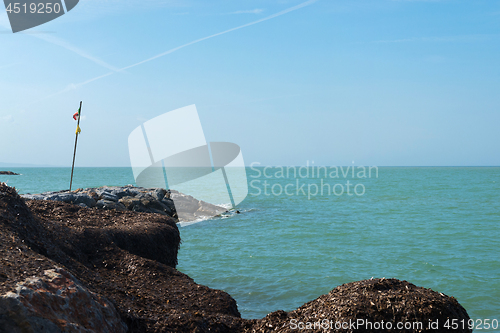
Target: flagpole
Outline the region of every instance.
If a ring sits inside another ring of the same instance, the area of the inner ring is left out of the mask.
[[[69,191],[71,191],[73,174],[74,169],[74,165],[75,161],[77,144],[78,136],[79,132],[78,131],[80,121],[81,113],[82,102],[81,100],[79,110],[77,128],[75,142],[74,150],[72,167],[70,184]]]

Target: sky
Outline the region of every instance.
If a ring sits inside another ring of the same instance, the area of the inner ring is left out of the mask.
[[[347,165],[382,166],[500,166],[500,1],[486,0],[461,1],[457,0],[238,0],[81,0],[74,9],[55,20],[19,33],[12,33],[4,6],[0,11],[0,163],[71,166],[76,124],[72,116],[83,100],[76,166],[129,166],[128,135],[148,119],[188,105],[196,105],[207,141],[233,142],[240,146],[246,164],[275,165]],[[165,128],[165,144],[174,144],[183,138],[170,136]]]

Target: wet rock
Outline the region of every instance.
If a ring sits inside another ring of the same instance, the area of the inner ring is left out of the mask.
[[[118,312],[110,301],[88,290],[68,272],[60,268],[45,270],[42,277],[33,277],[17,284],[16,292],[10,292],[0,297],[0,330],[13,333],[30,332],[103,332],[123,333],[127,332],[127,326],[121,319]]]

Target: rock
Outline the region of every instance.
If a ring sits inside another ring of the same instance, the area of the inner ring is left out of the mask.
[[[149,191],[148,194],[152,196],[152,197],[158,201],[160,201],[164,198],[167,193],[168,192],[164,189],[162,188],[158,188],[156,189],[152,189],[152,191]]]
[[[20,175],[11,171],[0,171],[0,175]]]
[[[141,201],[141,200],[132,196],[125,196],[127,197],[123,197],[118,201],[121,203],[125,206],[127,210],[134,211],[141,211],[136,209],[138,208],[136,207],[141,207],[142,210]]]
[[[102,192],[100,198],[104,200],[112,201],[117,202],[119,198],[118,197],[118,196],[109,192]]]
[[[111,187],[106,186],[99,188],[78,189],[72,192],[67,191],[47,192],[41,194],[31,195],[32,194],[23,195],[24,198],[30,200],[49,200],[66,202],[78,205],[83,204],[89,208],[127,210],[141,212],[153,213],[170,216],[178,221],[187,222],[214,217],[219,215],[227,210],[225,208],[213,205],[196,199],[191,196],[183,194],[173,190],[172,191],[159,188],[146,188],[129,186],[119,187]],[[179,217],[178,212],[182,212]]]
[[[16,292],[10,292],[0,297],[0,329],[5,332],[18,333],[30,331],[35,332],[103,332],[123,333],[127,332],[127,325],[121,320],[120,315],[110,301],[88,290],[68,272],[60,268],[45,270],[42,277],[33,277],[17,284]]]
[[[431,290],[416,286],[406,281],[381,278],[348,283],[337,287],[327,294],[305,304],[296,310],[287,313],[282,311],[272,313],[256,323],[253,328],[253,332],[269,332],[268,327],[280,327],[279,332],[297,332],[297,323],[317,322],[318,327],[314,328],[301,327],[309,332],[366,332],[375,331],[380,332],[399,331],[412,332],[449,332],[443,326],[448,319],[457,319],[457,323],[463,320],[466,324],[469,318],[465,309],[458,303],[456,299]],[[398,323],[418,323],[423,323],[421,328],[415,327],[407,331],[394,329]],[[376,330],[368,325],[383,322],[393,324],[393,330],[382,329]],[[352,327],[342,330],[334,326],[359,321],[360,325],[353,331]],[[326,318],[330,326],[325,329],[319,325]],[[458,328],[452,332],[472,332],[471,330]],[[439,327],[433,328],[428,325],[432,322],[438,322]]]
[[[86,206],[91,208],[96,206],[96,201],[94,198],[87,194],[77,194],[79,195],[75,195],[75,198],[72,203],[77,204],[82,204]]]
[[[97,201],[96,206],[95,204],[96,207],[101,209],[105,209],[109,210],[110,209],[114,209],[120,211],[125,211],[126,209],[126,207],[121,203],[113,201],[100,199],[102,200]]]
[[[114,189],[110,192],[114,195],[119,199],[124,198],[122,197],[130,196],[131,194],[130,189],[126,187],[122,188],[120,188]]]
[[[57,193],[46,196],[44,199],[45,200],[61,201],[64,202],[71,203],[75,201],[76,197],[74,194],[68,193]]]
[[[24,194],[26,195],[22,195],[22,197],[28,200],[43,200],[45,197],[42,195],[34,194],[36,195],[28,194]]]
[[[172,199],[165,197],[160,201],[169,208],[172,212],[176,211],[174,201]]]

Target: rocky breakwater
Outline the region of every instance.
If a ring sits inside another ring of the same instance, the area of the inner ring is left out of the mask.
[[[467,323],[469,318],[464,308],[452,297],[396,279],[373,279],[344,284],[293,311],[276,311],[262,319],[246,320],[240,317],[235,300],[225,292],[196,284],[191,278],[175,269],[180,241],[179,231],[174,219],[168,215],[111,209],[93,209],[60,201],[22,199],[13,188],[0,184],[0,332],[16,333],[21,332],[110,332],[152,333],[165,332],[297,332],[302,328],[310,332],[471,332],[466,328],[448,329],[443,325],[451,320]],[[399,322],[415,325],[406,330],[394,327]],[[384,321],[385,327],[373,329],[366,325],[381,325]],[[362,319],[365,325],[352,325]],[[427,326],[435,322],[438,326]]]
[[[226,293],[196,284],[191,278],[175,269],[180,241],[179,231],[173,218],[161,214],[88,208],[59,201],[47,200],[24,200],[11,188],[0,182],[0,332],[87,332],[197,332],[209,331],[216,332],[240,330],[244,322],[240,317],[235,300]]]
[[[174,190],[167,190],[160,188],[149,188],[135,187],[131,185],[122,187],[107,187],[79,189],[72,191],[47,192],[39,194],[30,194],[22,195],[23,198],[33,200],[49,200],[76,204],[82,207],[102,209],[107,210],[112,209],[120,211],[130,211],[150,213],[155,213],[171,217],[180,222],[190,222],[219,215],[227,211],[225,208],[207,203]]]

